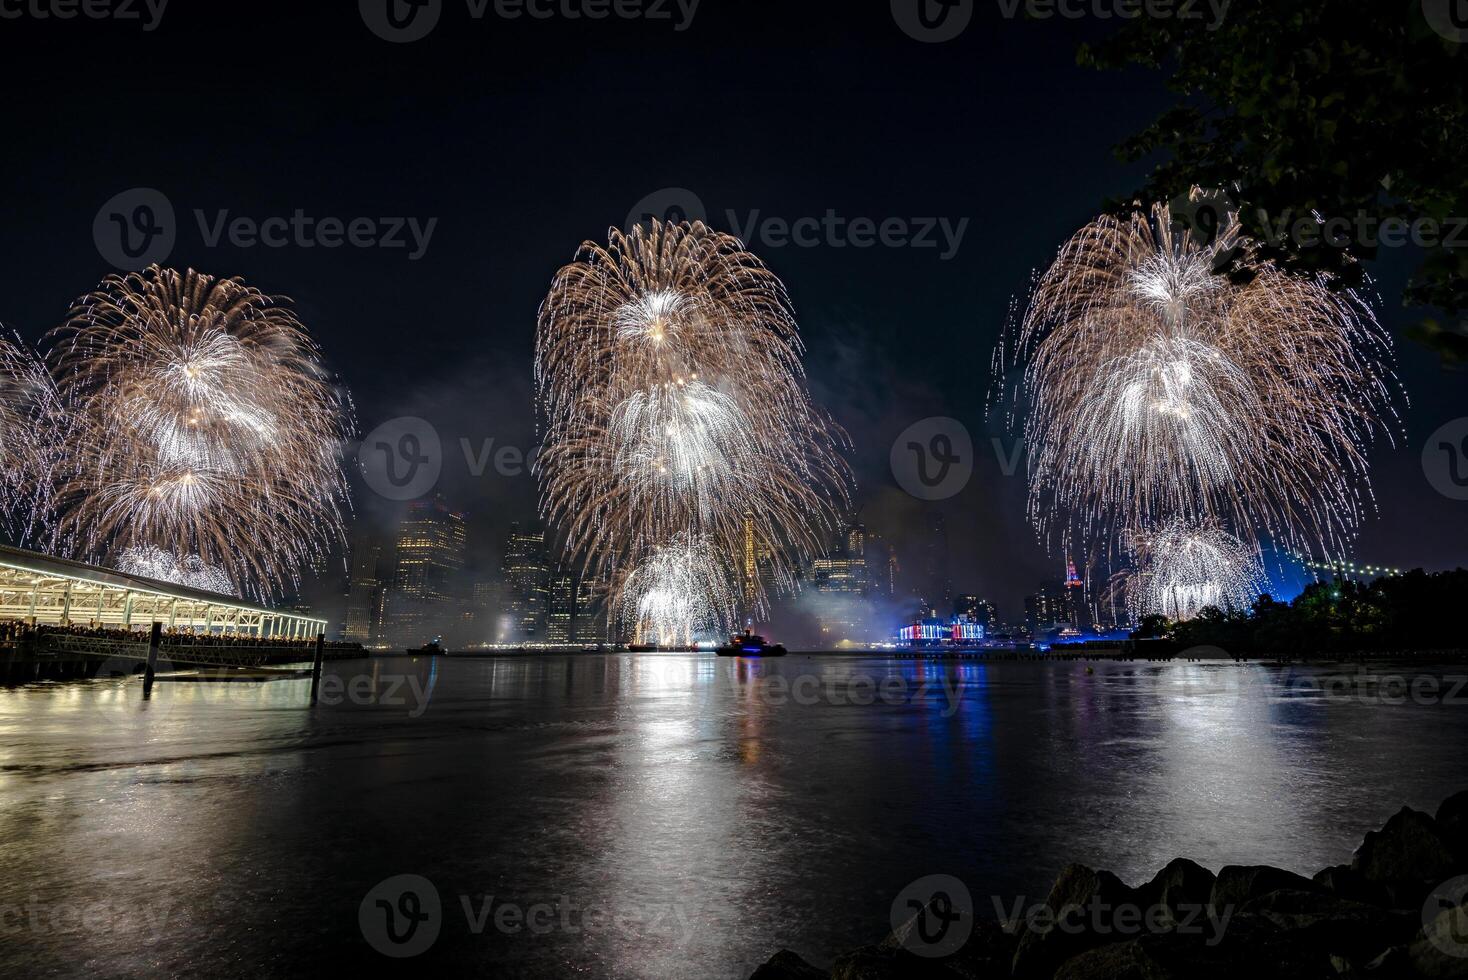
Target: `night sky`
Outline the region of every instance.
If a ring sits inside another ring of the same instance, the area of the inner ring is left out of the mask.
[[[1167,104],[1159,76],[1098,73],[1074,67],[1076,43],[1105,25],[1003,20],[998,3],[977,1],[973,23],[957,41],[922,45],[899,30],[886,3],[702,1],[685,31],[674,3],[668,20],[472,19],[463,0],[447,0],[437,29],[421,42],[390,45],[369,31],[355,3],[172,0],[155,31],[135,21],[0,19],[8,124],[0,165],[8,189],[0,320],[33,343],[64,317],[68,304],[112,270],[93,240],[93,222],[105,201],[133,187],[158,188],[174,206],[179,229],[167,264],[243,278],[267,292],[289,295],[353,397],[363,433],[396,416],[419,415],[437,427],[448,450],[440,490],[470,517],[472,578],[491,577],[506,523],[535,513],[532,477],[471,476],[458,444],[532,447],[531,359],[537,307],[556,269],[648,195],[671,186],[695,191],[714,226],[731,232],[755,216],[968,220],[957,254],[944,261],[941,248],[774,247],[756,237],[749,244],[787,283],[803,329],[813,392],[851,434],[864,522],[898,538],[919,526],[924,506],[897,489],[887,462],[893,439],[914,421],[941,414],[965,421],[981,451],[973,482],[941,507],[949,522],[955,588],[993,597],[1005,618],[1018,618],[1022,596],[1056,573],[1025,520],[1023,475],[1006,479],[988,445],[999,424],[986,419],[992,351],[1012,304],[1057,246],[1111,196],[1130,192],[1143,170],[1116,163],[1111,148]],[[1442,498],[1424,478],[1419,454],[1427,434],[1464,412],[1464,375],[1441,372],[1434,354],[1403,342],[1400,371],[1413,403],[1404,418],[1408,444],[1375,453],[1379,516],[1366,524],[1356,557],[1375,564],[1451,568],[1468,553],[1467,505]],[[299,209],[312,218],[438,219],[424,255],[412,261],[409,248],[210,246],[196,218],[292,216]],[[1416,315],[1398,301],[1415,256],[1398,252],[1372,267],[1394,335]],[[363,519],[386,522],[393,510],[359,483],[354,506]]]

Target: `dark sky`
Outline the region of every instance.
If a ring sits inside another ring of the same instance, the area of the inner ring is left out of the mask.
[[[850,431],[866,523],[895,535],[919,522],[923,507],[896,488],[886,460],[896,434],[927,415],[962,419],[983,451],[994,428],[985,418],[991,352],[1013,298],[1024,294],[1030,273],[1108,197],[1131,191],[1141,171],[1116,164],[1110,149],[1165,104],[1159,78],[1145,73],[1102,75],[1074,67],[1075,44],[1098,24],[1003,20],[998,3],[977,0],[973,23],[957,41],[922,45],[898,29],[887,3],[703,0],[686,31],[667,20],[472,19],[464,0],[447,0],[437,29],[421,42],[391,45],[369,32],[356,3],[172,0],[154,31],[132,20],[0,20],[8,125],[0,166],[8,192],[0,319],[33,342],[64,316],[68,303],[110,271],[92,236],[102,203],[132,187],[158,188],[174,206],[179,230],[168,263],[245,279],[268,292],[288,294],[354,397],[363,432],[399,415],[422,415],[440,431],[448,450],[441,490],[470,515],[475,561],[488,571],[507,520],[534,514],[532,478],[470,475],[458,443],[533,446],[530,370],[536,309],[555,270],[646,196],[668,186],[694,190],[717,228],[761,216],[968,220],[957,254],[944,261],[939,249],[752,246],[787,283],[802,322],[814,392]],[[1464,412],[1463,376],[1440,373],[1434,355],[1404,343],[1401,372],[1412,396],[1406,447],[1376,453],[1380,516],[1364,528],[1358,557],[1376,564],[1454,566],[1468,550],[1463,508],[1434,492],[1418,458],[1425,435]],[[996,597],[1006,617],[1054,566],[1023,519],[1023,477],[1004,478],[992,452],[981,451],[973,483],[941,506],[950,524],[956,587]],[[289,218],[299,209],[311,217],[438,219],[424,256],[411,261],[407,249],[210,246],[194,214]],[[1374,268],[1384,300],[1383,320],[1396,332],[1413,317],[1397,301],[1413,257],[1398,254]],[[381,520],[389,508],[359,484],[357,511]]]

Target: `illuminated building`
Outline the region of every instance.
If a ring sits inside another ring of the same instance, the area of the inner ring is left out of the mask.
[[[506,610],[509,620],[509,641],[545,640],[547,632],[547,619],[549,612],[551,567],[543,531],[525,529],[517,522],[511,524],[506,541],[502,569],[506,595]]]
[[[385,636],[395,645],[417,646],[428,641],[454,620],[458,598],[455,591],[465,563],[466,533],[464,515],[450,509],[441,497],[411,502],[397,532],[392,580],[386,601]]]
[[[359,530],[353,542],[348,587],[344,638],[348,641],[370,646],[382,641],[382,623],[387,590],[383,581],[382,554],[383,550],[381,540],[375,535],[365,530]]]
[[[992,632],[997,623],[997,612],[993,603],[974,595],[960,595],[955,598],[954,611],[955,615],[983,625]]]
[[[1067,558],[1067,571],[1063,594],[1063,621],[1078,630],[1083,631],[1091,627],[1093,623],[1093,618],[1090,612],[1085,582],[1079,573],[1074,562]]]
[[[576,577],[566,573],[558,573],[551,578],[548,596],[548,609],[546,635],[547,642],[555,644],[570,644],[572,640],[572,629],[576,595]]]
[[[950,620],[930,618],[899,629],[897,634],[899,642],[912,646],[967,646],[981,644],[986,638],[988,632],[985,626],[962,617],[956,617]]]

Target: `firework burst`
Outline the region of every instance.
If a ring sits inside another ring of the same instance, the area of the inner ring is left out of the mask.
[[[18,337],[12,340],[0,334],[0,519],[19,539],[28,536],[30,519],[37,511],[36,502],[44,498],[49,486],[51,431],[57,416],[55,390],[42,362]]]
[[[614,229],[606,246],[586,242],[573,263],[560,270],[541,309],[536,354],[537,390],[545,438],[539,463],[543,515],[564,534],[568,550],[591,574],[612,585],[614,609],[638,609],[637,621],[658,634],[729,625],[733,617],[723,591],[743,546],[745,515],[751,514],[760,552],[772,555],[775,584],[788,587],[796,564],[818,548],[821,533],[847,505],[851,474],[840,454],[845,435],[808,399],[801,362],[802,347],[788,296],[780,281],[734,238],[698,224],[653,222],[626,235]],[[656,581],[702,582],[689,607],[663,604],[666,618],[650,617],[647,596],[665,594]],[[752,614],[764,611],[766,598],[761,584]]]
[[[64,411],[66,461],[57,465],[51,520],[53,547],[100,561],[133,560],[155,570],[187,572],[196,562],[215,586],[227,580],[233,593],[265,596],[285,589],[342,534],[342,510],[347,492],[339,454],[352,429],[350,405],[322,369],[318,350],[284,299],[265,295],[239,281],[154,267],[140,273],[112,276],[73,306],[67,323],[53,331],[50,359]]]
[[[1128,577],[1127,597],[1129,610],[1135,621],[1147,615],[1160,615],[1171,620],[1190,620],[1210,606],[1222,610],[1247,610],[1268,586],[1259,553],[1214,524],[1197,525],[1173,519],[1157,530],[1129,535],[1129,545],[1137,570]]]
[[[618,599],[618,617],[623,630],[639,642],[677,647],[691,645],[699,635],[723,628],[737,617],[736,590],[730,574],[730,564],[712,559],[715,553],[711,542],[682,535],[671,543],[657,548],[630,571],[616,588]]]
[[[1324,280],[1287,275],[1268,263],[1252,260],[1233,215],[1210,244],[1202,245],[1175,225],[1165,204],[1149,213],[1097,219],[1069,240],[1037,285],[1016,335],[996,356],[996,369],[1023,366],[1020,399],[1027,411],[1024,432],[1030,455],[1030,517],[1044,537],[1114,541],[1127,530],[1176,518],[1195,523],[1220,522],[1254,545],[1266,535],[1279,544],[1336,555],[1345,549],[1370,506],[1367,453],[1374,436],[1400,429],[1395,410],[1400,391],[1391,364],[1390,343],[1367,302],[1354,292],[1331,290]],[[1241,249],[1249,280],[1240,284],[1214,272],[1222,256]]]

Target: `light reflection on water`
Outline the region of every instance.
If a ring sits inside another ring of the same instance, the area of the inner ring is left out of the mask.
[[[1259,665],[942,663],[849,655],[756,662],[667,654],[452,661],[398,658],[329,666],[320,707],[307,709],[305,680],[257,686],[161,684],[146,704],[135,678],[0,690],[0,970],[9,975],[212,973],[290,974],[303,968],[386,964],[361,940],[356,911],[368,888],[394,874],[419,873],[435,883],[446,913],[440,940],[414,967],[537,975],[741,977],[782,945],[819,959],[881,937],[892,898],[915,877],[954,873],[978,896],[1039,897],[1065,862],[1107,866],[1135,884],[1180,853],[1206,864],[1272,863],[1306,873],[1347,859],[1362,834],[1405,803],[1427,810],[1468,782],[1462,755],[1468,705],[1384,705],[1325,699]],[[460,902],[555,903],[604,912],[611,925],[594,935],[559,927],[544,935],[471,932]]]

